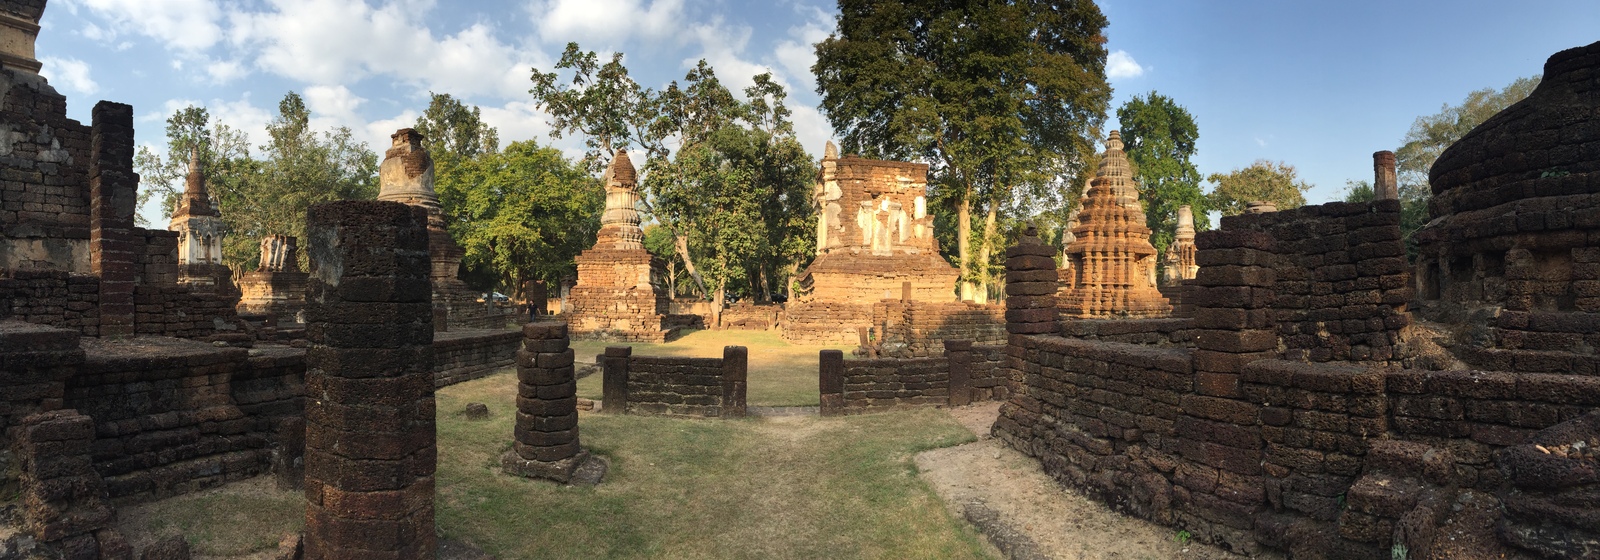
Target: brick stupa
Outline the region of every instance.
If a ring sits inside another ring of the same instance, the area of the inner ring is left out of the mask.
[[[814,195],[814,206],[818,212],[817,255],[810,266],[797,277],[799,292],[787,309],[788,323],[784,333],[788,340],[807,343],[856,343],[857,327],[871,324],[873,303],[888,299],[928,302],[955,302],[954,289],[959,272],[940,256],[933,234],[933,217],[926,209],[927,164],[866,159],[854,156],[840,157],[831,141],[826,147]]]
[[[191,149],[189,167],[183,194],[167,228],[178,233],[178,261],[179,281],[190,286],[227,292],[232,291],[231,272],[222,262],[222,244],[227,228],[218,209],[212,204],[206,184],[206,180],[197,149]]]
[[[377,200],[400,202],[425,209],[428,216],[430,275],[433,288],[433,306],[444,315],[436,317],[435,328],[442,330],[469,320],[479,322],[489,315],[482,304],[477,303],[478,293],[458,278],[459,268],[464,252],[447,231],[441,204],[434,188],[435,172],[430,154],[422,144],[424,136],[413,128],[403,128],[391,135],[392,142],[379,169],[380,191]]]
[[[605,174],[606,206],[596,244],[576,258],[578,273],[577,283],[570,291],[570,331],[574,338],[601,339],[637,342],[663,342],[672,334],[672,329],[664,328],[663,320],[668,311],[669,296],[656,280],[665,264],[644,249],[640,217],[636,207],[639,200],[636,171],[625,150],[619,150]]]
[[[1177,217],[1178,221],[1174,241],[1169,245],[1165,257],[1165,277],[1167,285],[1175,286],[1194,278],[1199,268],[1195,261],[1197,250],[1194,242],[1196,234],[1191,206],[1184,205],[1179,208]]]
[[[1074,276],[1071,289],[1060,303],[1063,315],[1082,318],[1155,317],[1169,315],[1170,305],[1157,289],[1154,275],[1156,251],[1149,241],[1151,230],[1146,226],[1137,191],[1132,182],[1129,162],[1123,152],[1119,132],[1111,131],[1106,148],[1079,215],[1080,224],[1073,229],[1075,240],[1066,252]]]

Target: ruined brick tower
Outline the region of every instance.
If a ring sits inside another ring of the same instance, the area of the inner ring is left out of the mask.
[[[814,207],[818,213],[817,254],[811,265],[797,277],[799,291],[789,308],[785,337],[796,342],[846,343],[856,341],[856,327],[872,323],[872,304],[887,299],[927,302],[953,302],[958,271],[941,257],[933,233],[933,217],[926,209],[928,164],[864,159],[856,156],[839,156],[831,141],[826,148],[814,194]]]
[[[1148,317],[1167,315],[1171,307],[1154,285],[1155,249],[1149,242],[1150,230],[1146,225],[1118,131],[1111,131],[1097,173],[1088,191],[1079,215],[1080,224],[1072,231],[1076,239],[1066,252],[1073,274],[1072,288],[1060,303],[1063,314],[1084,318],[1125,316]]]
[[[434,306],[447,310],[446,321],[450,324],[457,324],[464,320],[484,316],[484,309],[476,303],[477,293],[458,279],[459,268],[464,252],[454,241],[446,229],[441,205],[434,189],[434,169],[431,157],[422,145],[423,135],[411,128],[403,128],[391,135],[392,142],[379,169],[380,189],[378,200],[399,202],[426,209],[428,216],[429,250],[431,265],[430,274],[434,292]],[[447,324],[435,324],[436,328],[445,329]]]
[[[239,313],[271,317],[282,323],[300,322],[298,316],[305,306],[304,292],[307,286],[307,273],[301,272],[298,265],[298,248],[295,236],[271,235],[262,239],[260,263],[256,271],[244,273],[238,283],[242,296],[237,308]]]
[[[185,183],[185,190],[178,206],[171,219],[168,229],[178,233],[178,251],[179,281],[196,286],[227,286],[228,280],[222,275],[230,273],[222,263],[222,241],[227,229],[220,213],[210,200],[203,168],[200,162],[198,149],[191,149],[189,168]]]
[[[568,296],[571,306],[570,331],[573,338],[597,338],[644,342],[660,342],[666,340],[674,330],[663,325],[669,302],[668,295],[656,280],[664,264],[643,248],[639,214],[637,210],[637,173],[626,152],[619,149],[603,177],[606,193],[606,207],[596,245],[577,257],[578,280]]]

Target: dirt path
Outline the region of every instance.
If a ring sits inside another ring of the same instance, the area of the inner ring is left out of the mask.
[[[1122,515],[1058,485],[1040,469],[1038,462],[1009,448],[989,435],[989,427],[998,414],[999,402],[951,409],[950,414],[980,437],[979,442],[922,452],[914,458],[923,478],[931,484],[953,513],[975,524],[1008,558],[1109,559],[1234,559],[1243,558],[1206,545],[1179,542],[1176,530]]]

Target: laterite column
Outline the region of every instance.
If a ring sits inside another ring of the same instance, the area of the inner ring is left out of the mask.
[[[574,352],[569,346],[568,326],[565,322],[545,320],[526,324],[523,328],[525,346],[517,352],[518,392],[513,448],[502,456],[502,466],[508,473],[533,478],[544,478],[563,483],[569,482],[574,472],[588,457],[588,453],[580,448],[574,367]]]
[[[305,551],[306,559],[363,558],[435,559],[434,498],[436,457],[432,296],[426,212],[398,202],[346,201],[313,206],[307,213],[308,251],[311,267],[307,293],[307,337],[312,345],[306,354]]]

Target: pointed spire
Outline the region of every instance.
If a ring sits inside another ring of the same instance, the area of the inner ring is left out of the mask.
[[[198,146],[192,146],[190,152],[190,158],[184,193],[174,216],[178,217],[190,215],[195,216],[214,216],[219,215],[211,204],[203,168],[200,161]]]
[[[825,147],[824,159],[838,159],[839,155],[837,146],[830,140],[826,142]]]

